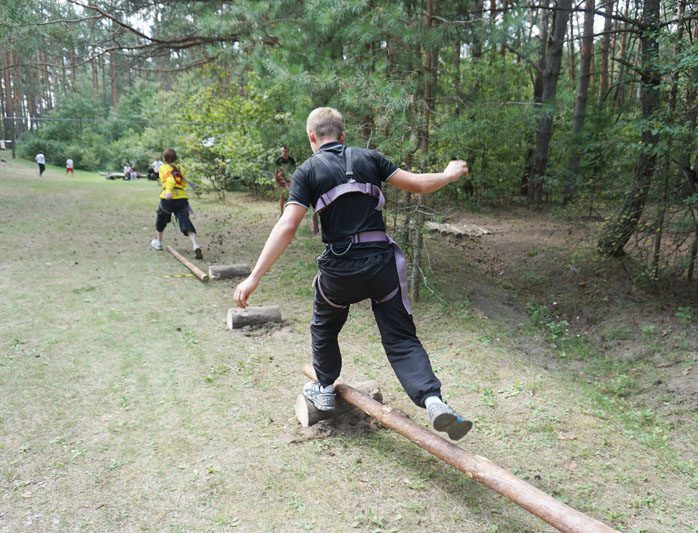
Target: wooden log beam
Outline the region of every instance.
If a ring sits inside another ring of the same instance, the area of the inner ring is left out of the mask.
[[[249,307],[245,309],[233,308],[229,308],[227,316],[227,323],[228,329],[236,329],[248,326],[260,326],[269,323],[282,323],[281,309],[277,306],[263,306],[261,307]]]
[[[216,280],[231,279],[229,278],[248,276],[251,272],[250,266],[246,264],[235,264],[233,265],[209,265],[208,273],[211,280]]]
[[[296,398],[295,409],[296,416],[302,427],[309,427],[323,420],[335,417],[350,411],[356,411],[355,407],[344,400],[338,397],[336,403],[336,409],[331,412],[318,410],[302,393]],[[382,392],[375,381],[367,381],[353,385],[357,390],[378,402],[382,403],[383,399]]]
[[[335,384],[335,391],[338,397],[360,409],[377,420],[383,425],[397,432],[438,458],[465,474],[472,479],[502,495],[559,530],[564,532],[587,533],[611,533],[615,531],[605,524],[559,501],[481,456],[470,454],[460,447],[417,424],[400,411],[375,401],[348,385],[344,384]],[[312,365],[304,365],[303,372],[310,379],[317,380]]]
[[[203,282],[209,282],[209,276],[195,265],[188,260],[176,251],[173,247],[168,245],[166,250],[181,263],[189,269],[197,278]]]

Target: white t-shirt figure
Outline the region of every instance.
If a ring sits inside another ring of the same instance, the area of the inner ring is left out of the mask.
[[[66,160],[66,173],[74,173],[74,165],[73,160],[69,158],[69,159]]]
[[[38,153],[35,158],[35,160],[38,164],[42,165],[45,164],[45,157],[43,153]]]
[[[151,166],[157,177],[158,175],[160,166],[164,163],[158,158],[152,162]]]

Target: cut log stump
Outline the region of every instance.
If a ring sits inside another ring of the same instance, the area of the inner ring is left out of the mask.
[[[245,309],[233,308],[229,308],[227,316],[227,323],[228,329],[238,329],[247,326],[261,326],[270,323],[282,323],[281,312],[279,306],[263,306],[261,307],[249,307]]]
[[[336,407],[334,411],[324,411],[318,410],[302,393],[297,396],[295,407],[296,416],[302,427],[310,427],[323,420],[336,417],[351,411],[359,415],[364,415],[361,411],[339,397],[336,398]],[[375,381],[367,381],[356,384],[354,387],[363,394],[378,402],[383,403],[383,398],[382,393]]]
[[[251,273],[251,269],[249,265],[245,264],[235,264],[233,265],[209,265],[208,271],[210,279],[215,280],[219,280],[228,279],[236,277],[246,277]]]

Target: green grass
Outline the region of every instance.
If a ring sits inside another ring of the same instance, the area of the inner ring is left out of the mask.
[[[293,403],[304,380],[299,370],[309,359],[310,285],[321,244],[311,236],[307,219],[296,240],[253,295],[252,305],[279,304],[286,323],[282,328],[242,333],[225,330],[225,313],[232,304],[233,282],[203,284],[192,278],[170,277],[187,271],[168,254],[149,251],[157,189],[151,182],[113,182],[81,171],[69,179],[53,167],[39,180],[31,163],[13,162],[0,168],[0,193],[6,218],[2,230],[0,342],[0,529],[11,531],[300,531],[550,531],[546,524],[376,423],[349,424],[302,430],[293,418]],[[688,530],[695,525],[696,463],[691,441],[696,424],[676,426],[664,412],[631,402],[637,389],[646,386],[639,376],[587,352],[603,384],[532,359],[515,347],[520,331],[499,327],[458,290],[451,290],[440,257],[433,258],[435,293],[415,306],[416,326],[442,381],[446,399],[476,421],[475,429],[460,446],[517,473],[528,481],[623,530]],[[192,201],[207,262],[254,262],[277,215],[276,203],[233,192],[224,205],[207,196]],[[386,361],[369,305],[356,305],[341,336],[346,381],[377,379],[388,403],[426,426],[424,412],[409,402]],[[560,337],[558,346],[549,339],[549,361],[562,346],[571,354],[574,338],[545,326],[555,319],[548,317],[540,330]],[[169,226],[165,240],[188,255],[187,240]],[[673,442],[677,431],[686,439],[683,454]],[[451,260],[448,267],[468,268]]]

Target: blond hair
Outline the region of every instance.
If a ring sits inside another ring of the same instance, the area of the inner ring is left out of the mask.
[[[309,114],[306,125],[307,132],[313,132],[320,139],[330,138],[338,140],[343,133],[344,125],[343,117],[340,112],[335,109],[327,107],[321,107],[315,109]]]

